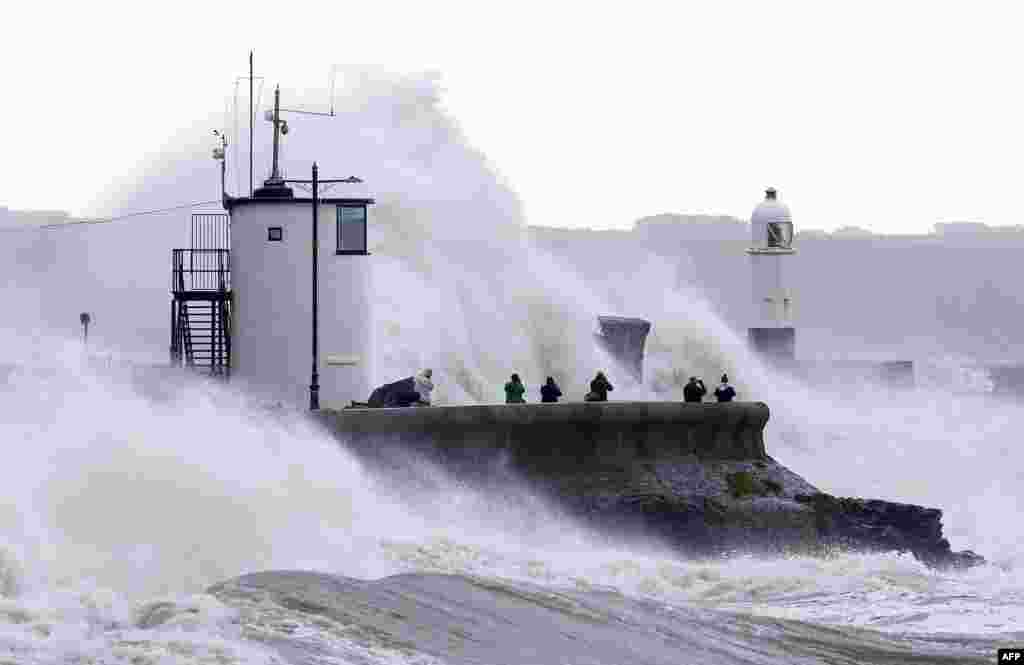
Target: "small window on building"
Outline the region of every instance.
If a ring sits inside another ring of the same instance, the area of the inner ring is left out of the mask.
[[[273,226],[268,228],[268,232],[267,241],[283,241],[283,228],[278,226]]]
[[[367,210],[365,205],[344,205],[337,207],[337,252],[344,254],[366,254],[367,243],[366,232]]]

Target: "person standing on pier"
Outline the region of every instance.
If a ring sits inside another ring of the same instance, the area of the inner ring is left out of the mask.
[[[504,387],[507,404],[514,404],[525,403],[523,396],[525,392],[525,386],[518,375],[514,373],[510,376],[510,381],[506,383]]]
[[[614,389],[602,371],[598,371],[595,377],[590,384],[590,392],[584,397],[585,401],[607,401],[607,393]]]
[[[684,401],[688,403],[700,403],[707,391],[702,380],[697,377],[691,376],[688,383],[684,388]]]
[[[718,402],[730,402],[736,397],[736,391],[729,383],[727,374],[723,374],[721,377],[721,383],[715,390],[714,394]]]
[[[552,377],[548,375],[546,382],[540,389],[542,403],[557,403],[558,398],[562,396],[562,393]]]

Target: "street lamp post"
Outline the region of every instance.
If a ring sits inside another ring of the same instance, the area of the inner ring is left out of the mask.
[[[319,184],[324,183],[341,183],[352,184],[364,182],[359,178],[354,176],[342,179],[320,180],[318,174],[318,167],[315,161],[312,166],[312,175],[311,180],[279,179],[281,183],[304,184],[310,184],[312,188],[312,289],[312,357],[310,391],[310,410],[320,410],[319,391],[320,387],[319,383],[318,332],[319,323],[318,318],[319,301],[318,292],[318,257],[319,251],[318,234],[319,212]]]
[[[88,328],[90,324],[91,320],[91,316],[88,312],[84,312],[80,314],[80,322],[83,327],[83,343],[87,344],[88,340]]]
[[[310,410],[319,410],[320,406],[319,401],[318,344],[318,215],[319,207],[318,184],[318,167],[315,160],[312,165],[312,315],[312,369],[310,391]]]

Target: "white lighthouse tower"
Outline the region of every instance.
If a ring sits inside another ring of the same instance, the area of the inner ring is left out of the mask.
[[[768,188],[765,198],[754,210],[751,217],[752,245],[747,251],[751,259],[753,310],[751,325],[748,331],[749,341],[755,351],[778,363],[789,364],[795,360],[795,331],[792,321],[792,295],[788,288],[787,261],[796,251],[792,248],[793,225],[789,208],[780,201],[774,188]]]
[[[319,198],[317,187],[324,182],[361,182],[354,177],[339,181],[318,181],[316,164],[312,165],[312,180],[285,180],[280,173],[277,160],[280,134],[289,131],[286,122],[280,119],[279,93],[275,92],[274,129],[274,154],[270,177],[248,197],[223,197],[230,216],[230,242],[232,302],[232,374],[264,393],[291,404],[310,404],[310,408],[341,409],[353,401],[364,401],[370,392],[371,308],[370,256],[367,250],[367,208],[375,202],[369,198]],[[311,184],[313,196],[306,198],[296,196],[289,183]]]

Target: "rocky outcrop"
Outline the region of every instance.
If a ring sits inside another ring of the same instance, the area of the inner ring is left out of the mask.
[[[822,492],[772,458],[752,461],[702,460],[692,457],[643,464],[626,469],[581,469],[576,473],[534,477],[534,485],[595,526],[629,536],[639,532],[659,539],[688,554],[698,556],[746,553],[826,554],[838,551],[909,553],[934,568],[967,568],[985,561],[973,551],[954,552],[942,534],[941,510],[885,501],[835,497]]]
[[[837,550],[909,552],[928,565],[966,567],[983,561],[971,551],[954,553],[942,535],[941,510],[884,501],[836,498],[824,493],[765,453],[763,431],[769,415],[764,403],[690,404],[660,402],[610,402],[348,410],[317,415],[353,453],[392,472],[399,472],[412,454],[439,462],[465,483],[478,483],[494,492],[496,481],[524,483],[612,537],[650,536],[688,554],[699,556],[746,552],[823,553]]]
[[[532,474],[528,477],[534,489],[556,499],[572,513],[604,532],[623,536],[627,540],[638,534],[654,538],[692,556],[720,555],[737,552],[806,552],[815,549],[817,538],[813,510],[793,500],[796,493],[818,491],[812,485],[769,457],[759,460],[704,459],[689,455],[616,467],[607,465],[582,465],[571,473],[549,474]]]
[[[953,552],[947,539],[942,536],[942,510],[915,505],[874,500],[835,497],[826,493],[796,494],[795,501],[813,508],[817,535],[823,546],[870,551],[889,551],[910,552],[925,563],[937,567],[967,568],[985,560],[972,551]]]

